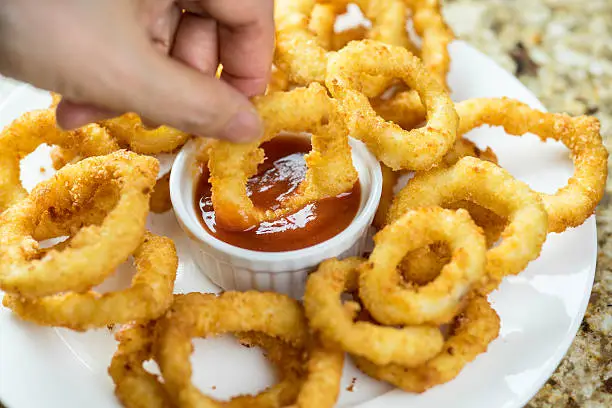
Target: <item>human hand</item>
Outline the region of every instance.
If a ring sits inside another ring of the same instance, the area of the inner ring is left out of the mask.
[[[4,0],[0,6],[0,73],[61,94],[64,98],[57,110],[58,125],[69,129],[79,127],[87,123],[113,117],[125,112],[136,112],[148,123],[169,125],[190,133],[235,141],[251,140],[261,135],[261,122],[247,98],[265,92],[271,65],[274,39],[273,0],[108,0],[104,1],[74,0],[39,1],[35,0]],[[222,81],[215,79],[214,75],[219,62],[224,66]]]

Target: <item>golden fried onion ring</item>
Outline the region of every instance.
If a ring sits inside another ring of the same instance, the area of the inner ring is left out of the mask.
[[[409,210],[374,236],[375,247],[368,260],[360,266],[359,289],[360,298],[366,308],[376,321],[386,325],[445,324],[452,320],[462,305],[462,301],[474,284],[479,283],[484,274],[486,246],[484,236],[465,210],[455,211],[433,207]],[[434,242],[446,242],[451,252],[451,260],[433,281],[421,287],[402,287],[402,279],[397,267],[407,252],[428,245]]]
[[[276,66],[272,66],[270,81],[267,88],[266,92],[267,94],[281,91],[285,91],[289,89],[290,85],[286,74],[277,67]]]
[[[438,163],[455,143],[458,118],[449,96],[439,83],[430,75],[417,58],[403,48],[390,46],[368,40],[351,43],[329,59],[328,74],[326,84],[332,95],[339,100],[348,125],[351,136],[363,141],[378,158],[382,162],[393,170],[426,170]],[[428,113],[427,124],[423,127],[407,131],[392,122],[387,122],[375,113],[366,95],[360,92],[364,75],[380,76],[390,79],[398,77],[407,85],[417,91],[422,98]]]
[[[168,408],[173,405],[163,385],[156,376],[146,371],[142,364],[152,358],[152,347],[154,339],[154,332],[155,320],[147,323],[131,324],[123,327],[114,335],[119,345],[107,370],[115,385],[115,394],[125,408]]]
[[[105,130],[96,125],[89,125],[73,131],[63,131],[56,125],[55,114],[52,109],[31,111],[22,115],[2,130],[0,134],[0,174],[0,213],[12,204],[26,197],[27,193],[21,184],[20,175],[20,163],[22,159],[32,152],[39,146],[44,143],[66,147],[78,145],[81,151],[88,155],[98,155],[107,154],[119,148]]]
[[[403,0],[412,12],[413,23],[416,33],[423,39],[419,54],[424,65],[431,74],[437,80],[448,90],[447,77],[450,67],[450,59],[448,47],[454,38],[454,34],[444,20],[441,10],[440,2],[436,0]],[[409,129],[421,123],[426,118],[426,111],[417,93],[412,90],[404,90],[387,99],[377,97],[371,104],[378,114],[386,120],[394,122],[405,129]]]
[[[396,363],[386,365],[377,365],[362,357],[354,356],[354,360],[358,368],[368,375],[379,380],[385,381],[405,391],[421,393],[432,387],[449,381],[456,377],[467,364],[486,351],[490,342],[498,336],[500,327],[500,318],[484,297],[474,295],[468,303],[465,309],[455,320],[450,337],[444,343],[443,351],[419,367],[406,367]]]
[[[382,179],[382,189],[381,198],[373,222],[374,226],[379,229],[383,228],[386,222],[386,217],[394,196],[394,190],[401,173],[393,171],[393,170],[381,163]]]
[[[238,144],[222,141],[213,145],[210,151],[209,169],[212,188],[212,200],[218,224],[224,228],[232,230],[245,230],[264,221],[270,221],[292,212],[311,202],[337,195],[350,189],[356,181],[358,176],[352,162],[351,150],[348,141],[348,133],[334,102],[321,85],[315,83],[307,88],[299,88],[289,92],[272,94],[255,99],[254,103],[265,125],[264,136],[257,141],[245,144]],[[246,185],[248,178],[257,173],[257,166],[264,160],[264,151],[257,146],[277,136],[282,131],[312,133],[312,143],[313,149],[305,158],[308,170],[296,193],[287,198],[280,208],[275,210],[256,208],[247,194]]]
[[[291,82],[305,86],[313,82],[324,83],[327,69],[327,59],[331,51],[338,49],[343,42],[335,40],[334,25],[337,14],[344,12],[349,1],[327,1],[305,0],[301,1],[287,0],[277,0],[275,5],[276,39],[275,64],[286,72]],[[372,21],[372,28],[365,36],[371,39],[405,47],[414,52],[415,48],[406,30],[408,8],[399,0],[357,0],[358,4],[367,18]],[[374,85],[370,96],[374,96],[386,87]],[[358,29],[350,34],[361,33],[363,29]]]
[[[123,146],[139,154],[155,154],[172,152],[186,143],[190,136],[189,134],[167,126],[161,126],[154,129],[150,129],[144,126],[139,116],[134,113],[128,113],[119,117],[107,120],[101,121],[100,126],[106,128],[111,135]]]
[[[141,243],[149,207],[149,196],[156,179],[159,164],[155,158],[124,151],[119,151],[109,155],[90,158],[64,168],[49,179],[36,186],[28,197],[7,209],[2,215],[0,225],[0,289],[28,298],[50,295],[65,291],[83,292],[103,282]],[[51,249],[38,260],[39,244],[33,236],[40,220],[67,217],[72,213],[79,210],[80,203],[87,202],[103,185],[112,184],[118,189],[118,198],[115,205],[100,225],[89,225],[82,228],[73,236],[67,248],[61,251]]]
[[[505,98],[493,99],[482,98],[469,100],[457,104],[456,108],[461,118],[459,133],[464,134],[473,129],[483,125],[502,126],[508,134],[519,136],[529,132],[539,136],[542,141],[550,139],[562,142],[570,150],[574,165],[574,175],[569,179],[567,184],[552,195],[541,193],[542,200],[548,213],[549,231],[559,233],[571,227],[579,226],[592,214],[604,194],[607,175],[608,152],[602,141],[599,122],[596,118],[587,116],[571,117],[565,114],[555,114],[538,111],[518,101]]]
[[[68,293],[32,299],[25,299],[15,295],[5,295],[3,305],[13,310],[20,318],[45,326],[59,326],[81,331],[119,323],[139,322],[157,318],[165,312],[172,302],[173,298],[172,293],[178,265],[178,259],[173,242],[168,238],[146,233],[143,242],[134,253],[134,262],[137,270],[130,288],[114,292],[99,294],[93,291],[82,293]]]
[[[334,35],[335,33],[334,28],[336,17],[336,6],[329,4],[317,4],[313,7],[308,25],[308,29],[313,33],[316,34],[316,40],[321,47],[327,50],[332,49]]]
[[[186,143],[191,136],[189,134],[167,126],[160,126],[151,130],[143,124],[141,119],[136,113],[127,113],[118,117],[101,121],[97,124],[108,132],[105,139],[97,143],[103,143],[98,150],[102,149],[104,151],[96,153],[90,146],[83,146],[78,140],[66,146],[69,151],[63,154],[67,157],[89,157],[103,154],[107,154],[120,149],[125,148],[140,154],[150,154],[169,153],[174,151]],[[52,101],[49,109],[53,114],[62,97],[56,93],[51,93]],[[62,161],[62,157],[58,155],[58,166]],[[220,64],[219,69],[223,68]]]
[[[309,336],[303,312],[298,302],[285,296],[273,293],[265,293],[253,292],[226,292],[218,296],[206,294],[194,293],[178,297],[171,309],[158,323],[157,340],[154,345],[154,354],[164,380],[165,387],[175,404],[181,406],[223,406],[201,392],[191,383],[191,365],[188,358],[192,351],[191,338],[228,333],[242,333],[251,332],[262,333],[282,341],[294,348],[303,349],[309,346]],[[343,360],[341,352],[317,349],[317,353],[310,352],[309,356],[317,359],[317,364],[306,363],[310,370],[299,393],[315,393],[332,388],[338,392],[341,377]],[[286,401],[288,396],[284,389],[293,386],[300,378],[289,377],[267,390],[248,398],[250,406],[285,406],[294,401]],[[306,402],[311,397],[298,395],[292,397],[303,398]],[[319,370],[327,368],[324,376]],[[335,399],[327,406],[331,407],[335,403]]]
[[[474,142],[460,136],[456,141],[454,146],[444,157],[442,161],[438,166],[452,166],[460,159],[467,156],[471,156],[497,164],[498,160],[496,155],[490,147],[485,150],[479,149]],[[402,172],[393,170],[381,163],[382,177],[383,181],[381,199],[372,224],[378,229],[383,228],[386,222],[388,210],[394,197],[394,193],[395,187]],[[462,205],[453,208],[466,208],[470,213],[476,222],[476,224],[484,229],[487,240],[493,242],[497,241],[499,235],[505,226],[505,222],[490,211],[469,202],[464,202],[466,206]],[[471,214],[474,209],[475,215]]]
[[[526,184],[515,179],[505,170],[491,163],[467,156],[449,168],[438,168],[415,176],[397,195],[389,211],[387,222],[391,223],[413,208],[433,206],[446,206],[462,200],[471,201],[494,212],[509,221],[502,234],[502,240],[499,245],[487,251],[487,261],[486,272],[490,281],[483,290],[487,292],[496,288],[504,276],[518,274],[533,260],[538,256],[546,237],[548,227],[547,214],[538,194],[532,191]]]
[[[150,197],[150,208],[151,212],[160,214],[168,211],[172,209],[172,204],[170,196],[170,187],[169,183],[170,179],[170,171],[157,180]]]
[[[172,205],[170,197],[169,186],[169,179],[170,173],[168,172],[157,180],[150,197],[150,211],[159,214],[164,213],[172,209]],[[54,169],[58,170],[69,164],[73,164],[83,159],[76,151],[59,147],[55,147],[51,152],[51,158]]]
[[[351,292],[357,289],[358,269],[364,260],[357,258],[350,258],[345,260],[328,259],[320,264],[318,270],[310,275],[307,281],[304,299],[304,305],[310,328],[316,332],[329,347],[338,347],[352,354],[360,355],[379,364],[398,362],[408,366],[418,366],[440,352],[443,342],[442,334],[436,326],[420,326],[399,328],[378,326],[368,322],[353,322],[353,313],[348,313],[340,298],[343,292]],[[358,307],[357,303],[348,303],[352,307]]]
[[[413,23],[416,33],[422,38],[421,53],[421,58],[425,66],[432,74],[436,78],[440,81],[443,86],[447,87],[446,78],[450,68],[450,58],[448,50],[448,46],[454,39],[454,34],[445,21],[441,9],[441,5],[439,0],[403,0],[408,6],[412,12],[413,16]]]

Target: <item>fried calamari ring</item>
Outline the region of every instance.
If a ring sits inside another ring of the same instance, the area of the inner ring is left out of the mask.
[[[146,371],[143,367],[143,363],[151,359],[155,333],[154,332],[156,321],[145,324],[125,326],[116,334],[116,338],[119,343],[108,370],[115,384],[115,394],[125,408],[167,408],[175,406],[168,394],[160,378]],[[240,333],[236,335],[240,342],[250,347],[255,346],[261,347],[264,351],[267,359],[271,361],[285,379],[283,387],[276,387],[274,392],[265,393],[267,399],[260,398],[257,400],[258,406],[278,406],[277,401],[292,401],[299,392],[300,382],[298,376],[303,370],[301,364],[302,351],[290,347],[279,340],[253,333]],[[251,396],[238,396],[229,401],[225,406],[238,408],[249,405],[253,400]],[[286,380],[291,377],[291,381]]]
[[[83,292],[99,284],[134,252],[142,241],[149,204],[149,196],[158,172],[158,162],[154,158],[124,151],[119,151],[106,156],[100,156],[86,159],[74,165],[65,167],[51,178],[37,185],[27,198],[12,206],[3,213],[0,225],[0,289],[28,298],[55,294],[66,291]],[[51,250],[38,259],[39,245],[34,236],[39,220],[58,218],[70,218],[70,214],[78,211],[104,185],[116,186],[118,198],[116,203],[100,225],[89,225],[80,229],[72,238],[69,246],[62,251]]]
[[[408,211],[374,236],[375,247],[368,260],[360,266],[359,295],[363,304],[376,321],[386,325],[445,324],[452,320],[462,305],[462,300],[470,290],[474,284],[479,283],[485,274],[485,258],[486,248],[484,236],[474,223],[467,212],[463,210],[453,211],[432,207]],[[418,288],[401,286],[402,279],[397,267],[407,252],[428,245],[434,242],[446,242],[451,252],[451,259],[432,282]]]
[[[16,295],[5,295],[3,305],[9,308],[21,318],[39,325],[64,327],[79,331],[106,326],[110,324],[120,324],[155,319],[164,313],[173,301],[172,293],[178,265],[176,250],[172,241],[168,238],[156,236],[146,232],[143,242],[133,254],[136,271],[130,288],[118,291],[101,294],[92,291],[84,293],[68,293],[32,299],[23,299]]]
[[[383,228],[386,222],[387,214],[394,197],[394,189],[401,173],[393,171],[393,170],[381,163],[382,179],[382,190],[380,202],[373,221],[373,225],[377,228]]]
[[[332,49],[333,39],[335,33],[334,28],[336,17],[336,6],[329,4],[315,4],[312,10],[308,26],[308,29],[312,32],[316,34],[316,40],[321,47],[327,50]]]
[[[325,83],[328,58],[334,46],[332,17],[341,12],[348,2],[321,2],[326,4],[320,4],[315,0],[296,1],[292,0],[277,0],[275,4],[276,37],[275,64],[288,75],[290,81],[295,84],[305,86],[314,82]],[[365,15],[372,21],[373,29],[368,33],[373,39],[411,47],[411,43],[405,28],[405,18],[403,26],[392,13],[398,12],[406,16],[406,6],[401,4],[400,0],[391,0],[393,4],[393,9],[389,10],[388,1],[374,0],[359,0],[359,4]],[[365,92],[370,96],[374,96],[382,92],[388,85],[386,81],[373,81],[371,77]]]
[[[417,249],[406,254],[399,267],[403,277],[409,284],[424,285],[434,280],[440,273],[442,269],[450,260],[451,254],[447,246],[437,242],[426,247]],[[486,240],[487,248],[491,248],[499,239],[507,224],[507,220],[501,217],[489,210],[470,201],[460,201],[444,206],[450,209],[466,209],[476,225],[480,227],[484,232]]]
[[[155,154],[172,152],[186,143],[190,136],[189,134],[166,126],[161,126],[154,129],[150,129],[144,126],[139,116],[134,113],[128,113],[119,117],[107,120],[101,121],[100,125],[108,130],[109,133],[122,145],[139,154]]]
[[[432,74],[436,78],[440,81],[443,86],[447,87],[446,78],[450,68],[450,58],[448,50],[448,46],[454,39],[454,34],[445,21],[441,9],[441,5],[439,0],[403,0],[408,6],[412,12],[414,28],[416,32],[422,39],[421,52],[421,58],[425,66]]]
[[[378,158],[382,162],[393,170],[426,170],[439,162],[455,143],[458,120],[452,101],[440,84],[430,75],[417,58],[403,48],[390,46],[367,40],[351,43],[329,59],[328,74],[326,84],[332,95],[339,100],[348,125],[351,136],[363,141]],[[396,124],[386,121],[375,113],[366,95],[360,92],[363,75],[382,76],[389,79],[400,78],[404,83],[417,91],[422,98],[428,113],[427,123],[424,127],[406,131]]]
[[[498,239],[506,224],[505,220],[483,207],[478,206],[468,201],[464,201],[454,206],[450,206],[447,208],[466,208],[478,226],[484,229],[485,235],[488,243],[492,244]],[[490,147],[483,151],[477,147],[475,143],[463,137],[457,139],[454,146],[444,157],[439,166],[452,166],[460,159],[467,156],[475,157],[484,160],[497,164],[498,160],[496,155]],[[388,167],[381,163],[383,183],[381,199],[373,223],[374,226],[379,229],[383,228],[386,223],[388,210],[394,197],[394,189],[402,172],[397,172],[392,170]]]
[[[538,135],[543,142],[550,139],[562,142],[570,150],[574,165],[574,174],[568,181],[567,185],[561,188],[553,195],[540,193],[547,212],[549,221],[549,232],[562,232],[568,228],[579,226],[593,213],[604,193],[607,176],[608,153],[602,141],[599,122],[596,118],[587,116],[571,117],[565,114],[554,114],[537,111],[518,101],[505,98],[495,99],[482,99],[468,100],[457,104],[457,110],[461,118],[459,134],[464,134],[473,129],[483,125],[502,126],[508,134],[519,136],[529,132]]]
[[[21,184],[20,175],[20,161],[42,144],[57,145],[64,147],[79,145],[81,150],[90,155],[106,154],[118,149],[106,131],[96,125],[89,125],[73,131],[63,131],[56,125],[55,114],[52,109],[31,111],[22,115],[2,130],[0,134],[0,174],[0,213],[12,204],[26,197],[27,193]]]
[[[443,267],[451,261],[451,254],[447,244],[440,242],[436,242],[426,247],[411,251],[405,255],[398,268],[403,278],[409,287],[413,285],[424,286],[435,280],[440,274]]]
[[[275,66],[273,66],[271,72],[270,82],[269,83],[266,92],[267,94],[281,91],[285,91],[289,89],[290,85],[287,77],[285,73]]]
[[[214,144],[210,150],[209,166],[212,189],[212,200],[218,225],[228,230],[245,230],[262,222],[276,219],[292,212],[311,202],[338,195],[349,190],[355,183],[358,176],[352,162],[351,150],[348,141],[348,133],[334,101],[328,97],[326,90],[320,84],[313,84],[307,88],[299,88],[289,92],[272,94],[255,99],[254,103],[264,123],[264,136],[255,142],[242,144],[220,141]],[[272,139],[283,131],[312,133],[312,142],[313,150],[304,157],[308,167],[305,178],[300,184],[295,193],[287,198],[278,209],[257,209],[247,194],[246,185],[248,178],[257,173],[257,168],[264,158],[264,151],[257,146]]]
[[[81,160],[82,158],[77,151],[72,149],[68,149],[57,146],[51,150],[50,155],[53,167],[56,171],[60,169],[69,164],[73,164]]]
[[[291,0],[276,0],[275,5],[276,39],[275,57],[274,62],[283,72],[287,73],[290,81],[300,85],[305,85],[315,82],[323,83],[325,78],[327,59],[327,50],[320,46],[315,34],[309,30],[310,17],[316,5],[316,0],[295,1]]]
[[[262,333],[282,341],[291,347],[304,350],[310,343],[306,322],[301,308],[298,302],[285,296],[273,293],[247,292],[226,292],[218,296],[206,294],[194,293],[178,297],[171,309],[158,323],[158,331],[157,340],[154,345],[154,354],[163,376],[165,387],[175,404],[181,406],[225,406],[200,392],[191,382],[191,365],[188,357],[192,353],[191,338],[228,333],[242,333],[253,332]],[[332,388],[338,392],[342,370],[342,353],[338,351],[326,351],[317,348],[317,354],[310,351],[309,358],[316,358],[319,364],[307,363],[310,371],[301,388],[297,390],[300,394],[305,392],[315,393]],[[256,395],[248,398],[249,406],[285,406],[303,398],[308,402],[309,397],[285,392],[287,388],[294,389],[296,381],[300,384],[302,379],[291,376],[278,384]],[[245,406],[244,397],[239,397],[241,402],[240,406]],[[331,368],[322,375],[322,368]],[[330,357],[321,353],[331,353]],[[334,400],[328,406],[333,406]]]
[[[154,331],[155,321],[143,324],[133,324],[123,327],[114,335],[119,345],[113,357],[108,372],[115,385],[115,394],[124,407],[131,408],[168,408],[173,405],[163,385],[157,376],[146,371],[142,364],[152,358],[152,349],[154,338]]]
[[[518,274],[533,260],[538,256],[545,240],[548,227],[547,214],[538,194],[532,191],[526,184],[515,179],[505,170],[491,163],[467,156],[449,168],[438,168],[415,176],[396,196],[388,214],[388,222],[391,223],[413,208],[436,206],[446,206],[462,200],[471,201],[494,212],[509,221],[502,234],[502,239],[498,246],[490,249],[487,253],[487,262],[486,271],[489,281],[482,290],[486,293],[496,288],[504,276]]]
[[[438,276],[443,266],[450,261],[450,253],[447,246],[435,243],[426,247],[409,252],[402,261],[399,268],[405,280],[409,283],[414,283],[418,285],[424,285],[430,282]],[[444,206],[450,209],[466,209],[473,220],[484,232],[488,249],[491,248],[499,239],[507,224],[507,220],[491,211],[470,201],[463,200]],[[489,148],[484,151],[478,149],[474,143],[464,138],[459,138],[455,146],[445,157],[440,166],[450,166],[456,163],[460,158],[468,156],[479,158],[497,164],[497,158],[494,152]]]
[[[330,259],[320,264],[318,270],[310,275],[307,281],[304,299],[304,305],[310,328],[318,334],[324,343],[330,347],[338,347],[352,354],[363,356],[379,364],[386,364],[399,361],[408,366],[415,366],[423,363],[440,351],[443,343],[442,335],[438,327],[426,326],[397,328],[380,326],[367,322],[354,322],[352,314],[348,313],[340,298],[343,292],[351,292],[357,289],[358,269],[364,260],[357,258],[350,258],[342,261]]]
[[[337,51],[343,48],[352,41],[362,40],[366,37],[368,32],[368,28],[364,26],[360,25],[355,27],[349,28],[335,33],[332,39],[331,48],[332,51]]]
[[[168,211],[172,208],[172,204],[170,196],[170,188],[169,184],[170,176],[170,171],[163,176],[157,180],[150,197],[150,208],[151,212],[160,214]]]
[[[442,352],[421,366],[410,368],[399,364],[377,365],[360,356],[354,356],[354,360],[358,368],[371,377],[387,382],[405,391],[421,393],[434,386],[445,383],[455,378],[466,365],[488,349],[488,345],[498,336],[500,327],[500,318],[489,304],[485,297],[473,296],[462,313],[455,320],[450,337],[445,342]]]
[[[311,337],[308,346],[308,359],[305,363],[307,380],[302,385],[295,404],[300,408],[319,407],[334,407],[339,396],[340,390],[340,384],[344,361],[344,352],[336,350],[330,350],[317,338]]]
[[[391,45],[403,47],[407,49],[414,54],[418,54],[418,49],[409,36],[406,26],[409,16],[409,11],[402,0],[356,0],[355,3],[359,6],[363,13],[372,22],[372,27],[367,36],[368,39],[379,41]]]
[[[372,107],[380,117],[389,122],[393,122],[402,128],[406,130],[412,129],[420,125],[425,122],[427,113],[425,107],[421,102],[419,95],[413,91],[399,91],[389,97],[383,94],[371,99],[370,102]]]
[[[497,156],[491,148],[487,146],[486,150],[482,150],[472,141],[463,137],[458,137],[453,147],[444,157],[440,166],[444,166],[448,167],[454,165],[461,159],[465,157],[473,157],[496,164],[498,164],[498,160]]]
[[[123,115],[112,119],[100,121],[98,125],[107,130],[110,136],[110,140],[104,143],[114,143],[114,149],[105,148],[103,152],[92,154],[92,150],[78,143],[73,143],[68,147],[72,151],[66,155],[75,158],[76,156],[87,157],[104,154],[107,154],[120,149],[125,148],[140,154],[156,154],[173,152],[187,142],[191,136],[184,132],[165,126],[161,126],[154,129],[150,129],[145,126],[138,115],[134,113],[127,113]],[[52,102],[49,109],[54,111],[62,97],[58,94],[52,93]],[[220,64],[218,71],[223,70]],[[58,163],[62,162],[60,157],[59,157]]]
[[[172,205],[170,197],[169,186],[169,179],[170,173],[168,172],[157,180],[150,197],[150,211],[159,214],[164,213],[172,209]],[[55,170],[59,170],[68,164],[73,164],[83,159],[73,150],[65,149],[60,147],[56,147],[51,152],[52,163]]]
[[[450,68],[450,58],[447,46],[454,40],[454,34],[444,20],[438,0],[403,0],[413,13],[413,23],[416,33],[423,39],[419,55],[425,68],[448,90],[447,77]],[[378,98],[372,101],[372,106],[381,117],[388,121],[392,121],[406,129],[410,129],[426,119],[426,110],[416,92],[411,90],[403,90],[391,98],[384,99]]]

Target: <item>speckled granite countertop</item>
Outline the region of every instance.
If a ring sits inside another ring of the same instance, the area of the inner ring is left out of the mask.
[[[601,120],[606,146],[612,148],[612,0],[446,0],[445,15],[458,36],[480,49],[510,71],[515,73],[523,83],[533,91],[550,111],[561,111],[577,115],[586,113],[597,116]],[[612,184],[609,180],[606,195],[598,211],[599,258],[595,283],[586,316],[570,350],[552,377],[527,406],[529,408],[612,407],[612,200],[610,196]]]

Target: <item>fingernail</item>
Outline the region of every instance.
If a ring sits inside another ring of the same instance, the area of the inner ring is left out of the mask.
[[[263,125],[260,117],[254,109],[246,109],[238,111],[229,121],[221,132],[219,136],[220,138],[231,141],[241,143],[252,141],[262,136],[263,132]]]

